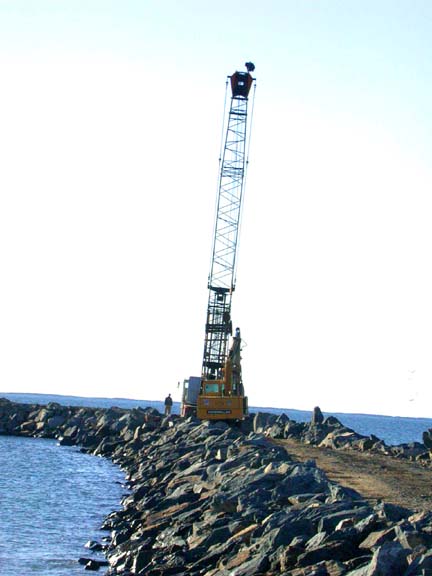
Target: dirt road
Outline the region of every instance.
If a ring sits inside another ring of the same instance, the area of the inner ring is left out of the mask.
[[[326,448],[321,448],[301,443],[292,439],[275,441],[280,445],[284,446],[288,453],[300,461],[314,459],[318,468],[322,469],[330,479],[345,487],[353,488],[364,497],[373,501],[380,500],[406,507],[413,510],[419,510],[432,511],[432,469],[422,467],[416,463],[383,455],[351,450],[343,450],[339,451]]]

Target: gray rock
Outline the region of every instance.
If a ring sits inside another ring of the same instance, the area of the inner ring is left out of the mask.
[[[253,422],[253,431],[257,433],[262,433],[266,429],[270,427],[275,423],[277,419],[277,415],[268,413],[259,412],[255,414]]]
[[[255,576],[261,573],[265,573],[269,566],[269,559],[267,555],[256,555],[249,560],[243,563],[239,566],[230,571],[230,576]]]
[[[372,532],[368,535],[366,539],[359,544],[359,548],[364,550],[371,549],[375,549],[382,545],[387,541],[391,541],[395,538],[396,534],[396,527],[392,526],[392,527]]]
[[[404,574],[404,576],[425,576],[432,573],[432,550],[427,550],[415,557],[408,568]]]
[[[432,448],[432,429],[427,429],[429,430],[424,431],[422,437],[423,442],[426,448],[428,448],[430,451]]]
[[[358,550],[356,546],[349,541],[327,541],[314,548],[311,548],[300,554],[297,560],[297,566],[304,567],[316,564],[328,560],[334,560],[345,561],[358,555]]]
[[[54,429],[59,427],[63,425],[66,421],[66,416],[61,414],[58,414],[47,419],[46,424],[49,429]]]
[[[318,524],[318,531],[330,532],[334,530],[339,523],[343,520],[349,519],[352,523],[356,523],[356,522],[369,516],[371,511],[369,505],[364,507],[356,508],[349,508],[345,510],[334,512],[327,514],[321,518]]]
[[[321,409],[317,406],[315,407],[314,407],[311,420],[311,424],[313,425],[322,424],[324,421],[324,416],[321,411]]]
[[[366,576],[372,576],[395,575],[404,574],[408,566],[407,557],[409,552],[398,542],[386,542],[375,551]]]

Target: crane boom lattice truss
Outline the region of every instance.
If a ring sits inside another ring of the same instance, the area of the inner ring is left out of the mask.
[[[220,167],[218,194],[211,265],[208,284],[209,292],[202,374],[203,380],[216,379],[224,365],[227,357],[229,336],[232,332],[231,311],[231,300],[235,285],[236,260],[245,171],[247,160],[246,139],[248,128],[248,96],[253,80],[249,72],[237,72],[230,77],[232,94],[223,152]]]

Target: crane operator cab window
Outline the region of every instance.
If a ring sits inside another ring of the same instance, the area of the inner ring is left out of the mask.
[[[204,392],[207,393],[211,393],[218,394],[219,392],[219,384],[217,383],[206,382],[204,386]]]

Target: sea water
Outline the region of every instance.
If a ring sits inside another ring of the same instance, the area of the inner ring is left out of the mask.
[[[107,460],[82,453],[75,447],[60,446],[53,440],[0,436],[0,576],[12,575],[69,576],[86,573],[78,560],[80,556],[92,557],[92,553],[83,546],[92,539],[100,541],[107,534],[99,530],[105,516],[120,506],[121,497],[126,491],[121,484],[124,478],[120,470]]]
[[[89,540],[100,540],[106,535],[99,530],[104,517],[120,506],[121,497],[126,492],[122,485],[124,474],[108,460],[81,453],[77,447],[60,446],[53,440],[0,436],[0,576],[14,574],[48,576],[70,576],[87,573],[77,560],[81,556],[92,557],[91,553],[82,546]],[[432,427],[432,419],[395,417],[375,415],[331,413],[345,425],[364,435],[374,434],[390,445],[421,441],[423,431]],[[123,399],[89,398],[66,396],[0,393],[0,397],[5,397],[17,402],[45,404],[52,402],[58,402],[64,405],[87,406],[106,408],[113,406],[124,408],[143,407],[152,407],[162,412],[163,402]],[[283,413],[298,422],[310,421],[311,412],[291,409],[261,408],[250,408],[253,412],[262,411],[278,414]],[[179,405],[174,403],[173,412],[179,413]]]

